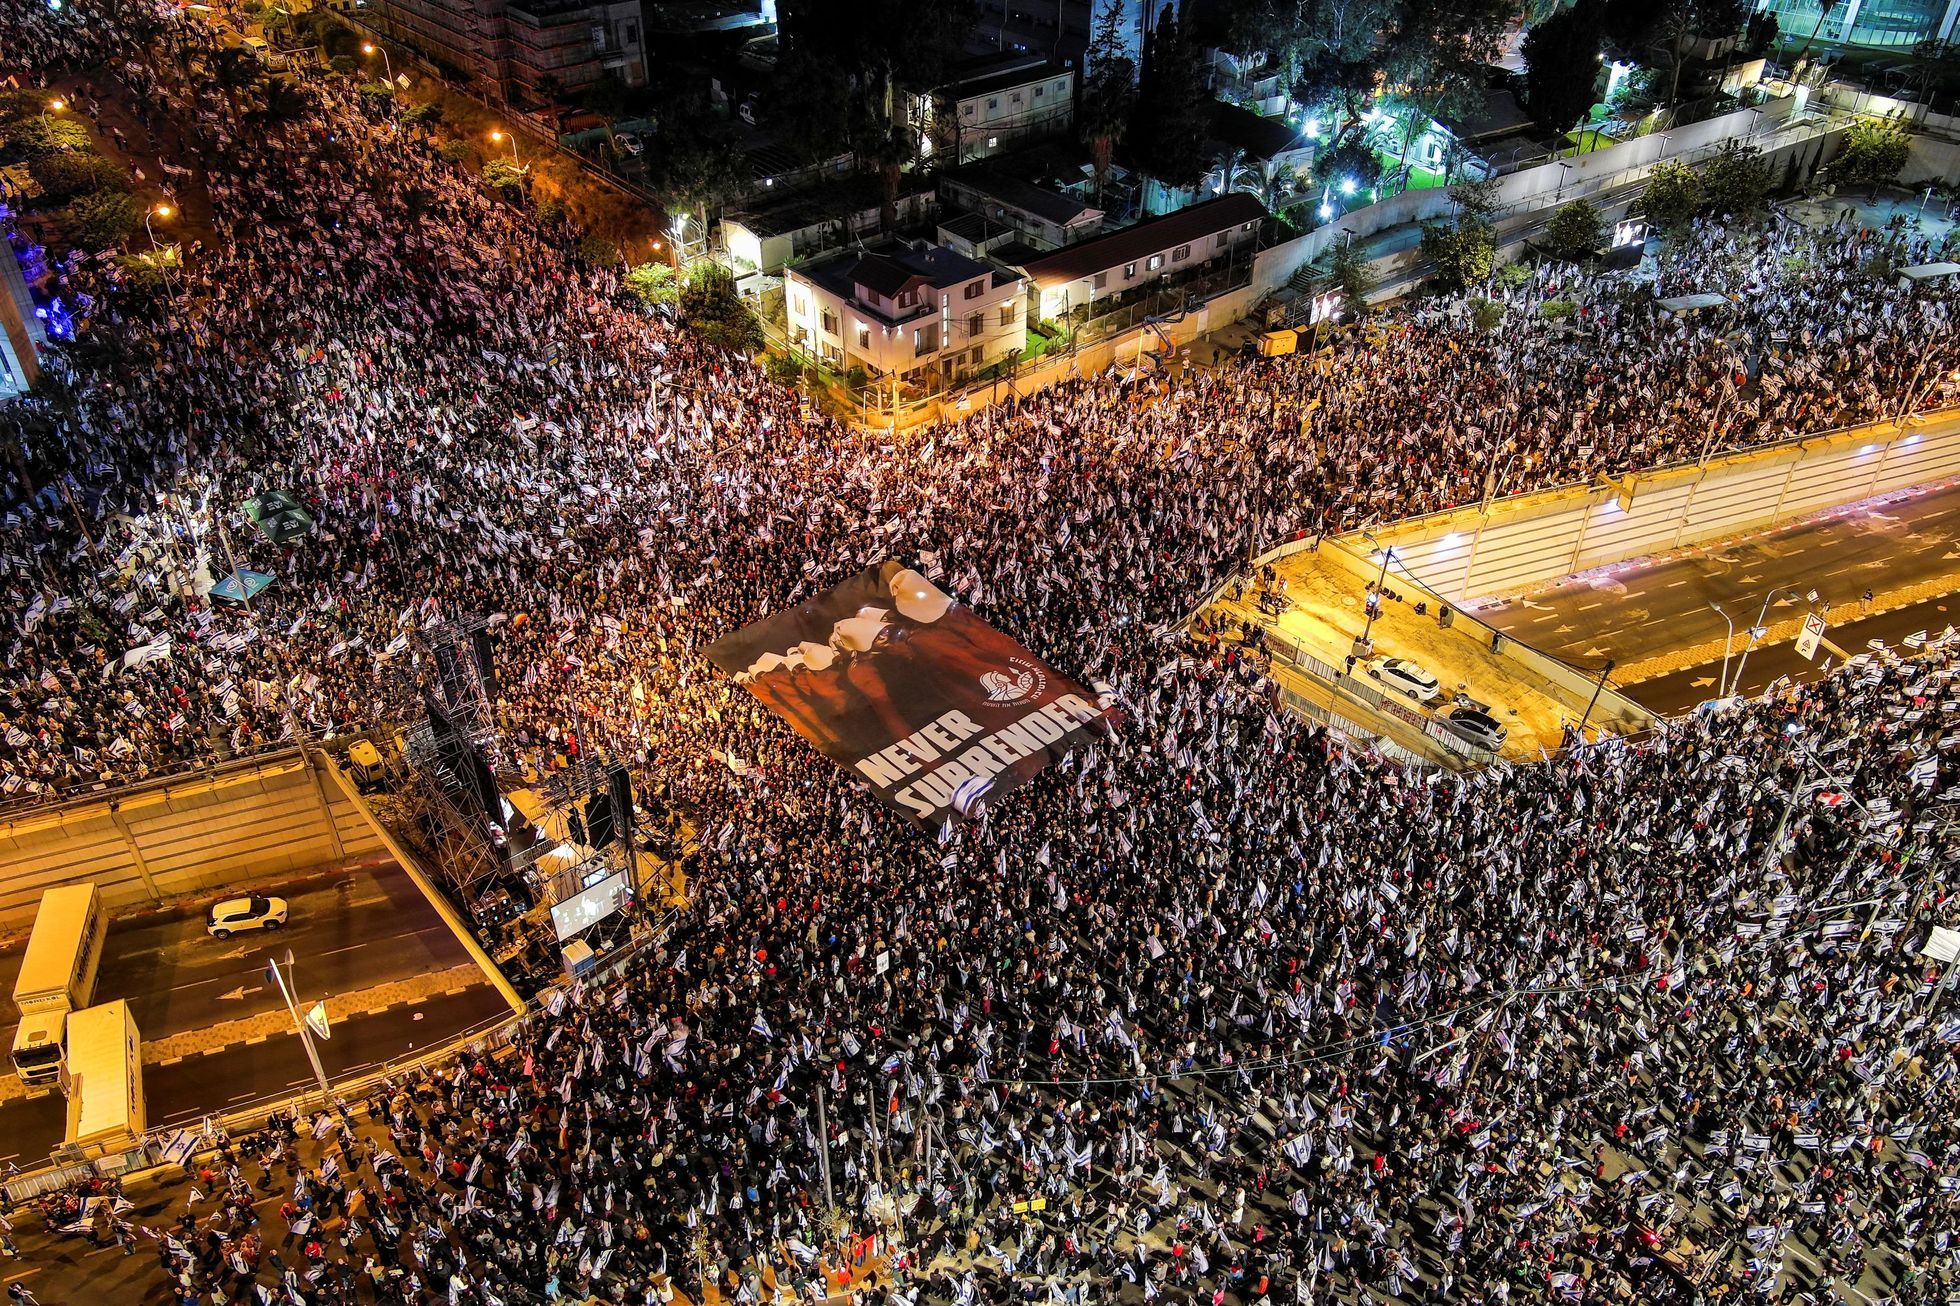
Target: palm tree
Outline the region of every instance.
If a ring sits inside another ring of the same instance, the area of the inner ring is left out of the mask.
[[[1797,65],[1804,58],[1825,21],[1838,6],[1841,0],[1820,0],[1820,8],[1818,19],[1791,61],[1791,74],[1795,74]]]

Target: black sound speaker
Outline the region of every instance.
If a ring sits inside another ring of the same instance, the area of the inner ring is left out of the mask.
[[[607,766],[607,777],[612,809],[618,834],[626,846],[630,860],[633,850],[634,824],[634,805],[630,774],[622,764],[614,762]]]
[[[471,633],[471,639],[481,685],[487,698],[494,703],[498,697],[498,688],[494,666],[493,647],[490,632],[486,629],[479,629]]]
[[[468,776],[475,789],[479,803],[488,819],[501,827],[504,820],[500,793],[494,776],[481,752],[472,750],[468,756]]]
[[[611,843],[617,832],[614,808],[611,795],[607,790],[600,790],[591,796],[585,807],[585,820],[589,845],[594,848],[602,848]]]
[[[465,671],[454,647],[444,644],[437,644],[433,650],[444,701],[452,706],[463,702],[468,689],[464,679]]]

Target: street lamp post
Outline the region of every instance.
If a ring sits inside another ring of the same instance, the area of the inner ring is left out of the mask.
[[[1765,623],[1768,608],[1778,594],[1783,593],[1796,594],[1794,587],[1780,586],[1770,590],[1766,595],[1759,613],[1758,622],[1749,629],[1749,639],[1738,662],[1731,692],[1739,694],[1742,681],[1748,658],[1756,643],[1766,631]]]
[[[329,1082],[313,1042],[310,1028],[298,1010],[287,975],[294,965],[292,951],[288,948],[283,971],[277,958],[268,959],[267,968],[278,987],[301,1039],[326,1107],[331,1109],[333,1101]]]
[[[144,217],[145,228],[154,254],[160,254],[160,246],[155,236],[151,221],[152,215],[167,221],[173,215],[174,209],[169,204],[160,204],[145,210]]]
[[[1719,604],[1709,600],[1708,606],[1722,616],[1727,624],[1728,632],[1725,641],[1723,666],[1718,687],[1717,699],[1725,699],[1728,695],[1729,672],[1733,638],[1733,620]]]
[[[508,134],[500,129],[493,129],[490,134],[490,138],[493,142],[502,143],[505,139],[509,140],[514,164],[521,168],[522,166],[518,153],[516,138],[514,134]]]
[[[1377,581],[1374,586],[1374,602],[1364,604],[1367,614],[1363,632],[1357,645],[1371,649],[1370,636],[1373,622],[1380,611],[1381,593],[1385,584],[1386,569],[1392,556],[1392,546],[1381,546],[1370,533],[1364,532],[1364,538],[1376,544],[1382,555],[1382,561]]]
[[[383,59],[388,82],[392,87],[394,83],[391,60],[386,50],[370,42],[365,44],[361,47],[363,54],[370,56],[378,53]]]

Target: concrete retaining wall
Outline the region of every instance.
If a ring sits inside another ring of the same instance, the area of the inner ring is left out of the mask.
[[[0,823],[0,933],[30,926],[40,897],[47,888],[86,881],[96,882],[113,912],[216,891],[233,884],[269,882],[341,862],[385,853],[380,838],[358,809],[327,778],[326,761],[298,748],[198,774],[137,786],[104,796],[31,811]]]
[[[1570,574],[1747,532],[1890,492],[1960,477],[1960,410],[1906,423],[1855,428],[1710,460],[1706,467],[1685,464],[1634,475],[1615,485],[1574,486],[1495,501],[1486,514],[1476,505],[1405,521],[1375,532],[1416,582],[1457,603],[1522,592]],[[1348,546],[1364,552],[1372,546],[1351,535]]]
[[[1591,703],[1591,724],[1618,734],[1636,733],[1652,727],[1652,714],[1619,692],[1609,679],[1593,701],[1599,680],[1507,635],[1496,642],[1496,656],[1509,665],[1507,673],[1568,709],[1575,723]],[[1352,535],[1328,541],[1319,555],[1348,571],[1358,594],[1380,574],[1380,555],[1368,541]],[[1415,592],[1411,602],[1424,597],[1437,604],[1446,600],[1418,577],[1390,561],[1391,590]],[[1488,646],[1499,632],[1461,609],[1457,610],[1454,629],[1464,640]],[[1389,545],[1385,535],[1376,537]]]

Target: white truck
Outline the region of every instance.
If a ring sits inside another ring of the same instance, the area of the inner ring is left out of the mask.
[[[107,917],[97,887],[91,883],[53,888],[44,892],[12,995],[22,1017],[11,1051],[16,1072],[25,1086],[52,1086],[59,1082],[64,1069],[67,1021],[70,1013],[91,1004],[106,937]]]

